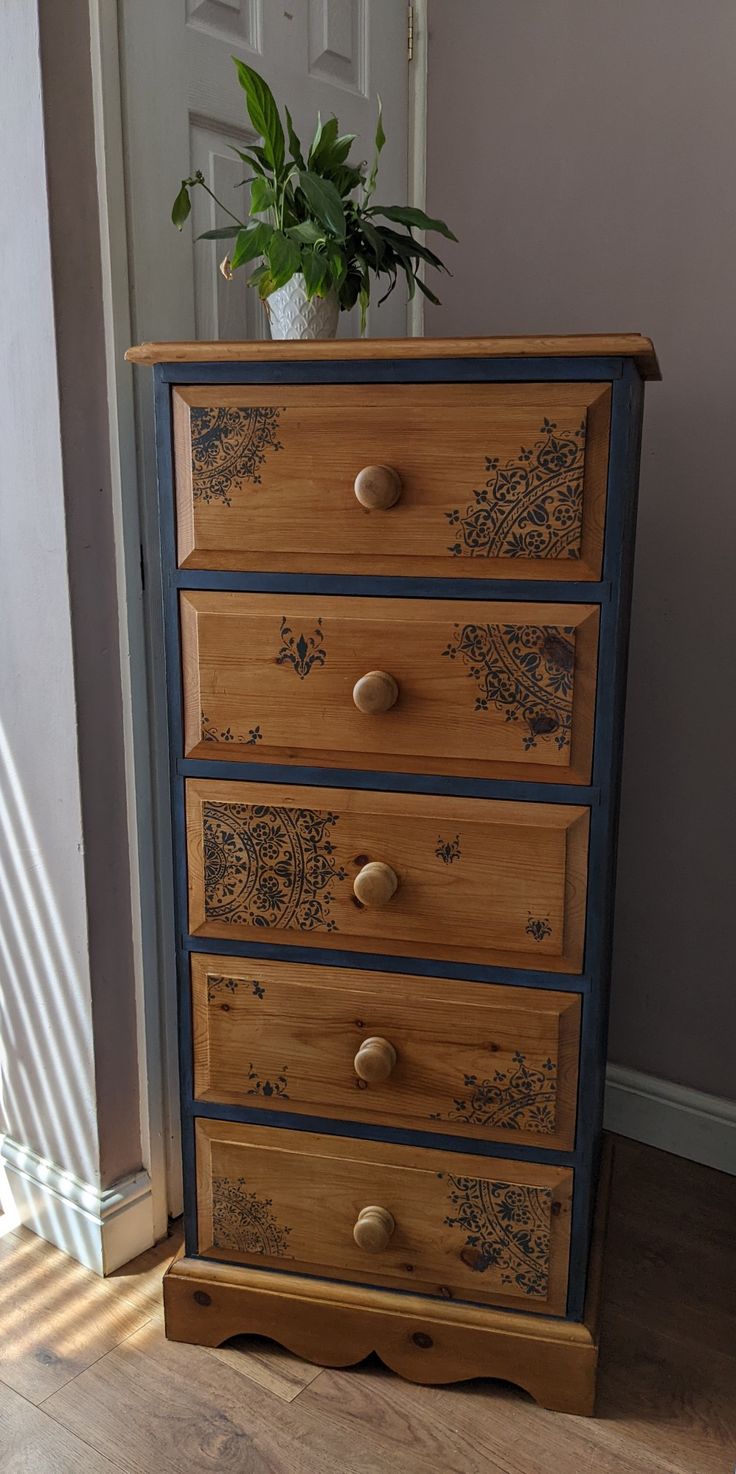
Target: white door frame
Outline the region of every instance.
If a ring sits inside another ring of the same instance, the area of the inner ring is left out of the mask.
[[[164,1236],[168,1218],[182,1212],[177,1047],[173,1002],[161,982],[159,948],[163,943],[158,922],[158,860],[154,835],[153,751],[155,742],[147,690],[147,630],[141,578],[141,531],[132,368],[124,363],[124,352],[131,342],[131,322],[118,0],[88,0],[89,6],[97,171],[100,217],[109,424],[116,547],[116,574],[120,629],[120,649],[135,966],[143,1164],[151,1178],[156,1238]],[[428,0],[413,0],[413,54],[409,74],[408,203],[424,208],[425,192]],[[424,297],[418,293],[407,309],[407,335],[422,336]]]

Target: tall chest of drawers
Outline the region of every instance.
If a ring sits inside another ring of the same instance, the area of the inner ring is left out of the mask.
[[[615,842],[643,383],[659,374],[650,341],[629,335],[612,337],[324,343],[142,345],[129,358],[154,365],[176,887],[186,1242],[164,1283],[168,1336],[213,1346],[238,1333],[266,1334],[321,1365],[351,1365],[374,1350],[401,1375],[430,1384],[485,1374],[518,1383],[549,1408],[592,1411],[597,1351],[595,1305],[601,1219],[601,1127]]]

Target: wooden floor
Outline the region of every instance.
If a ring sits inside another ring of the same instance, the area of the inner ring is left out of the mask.
[[[244,1341],[216,1352],[167,1342],[163,1333],[159,1280],[179,1241],[175,1236],[103,1282],[23,1229],[0,1237],[0,1471],[7,1474],[262,1474],[544,1474],[732,1474],[736,1460],[736,1281],[732,1240],[736,1221],[736,1179],[625,1140],[617,1141],[608,1252],[598,1417],[587,1419],[546,1413],[515,1389],[487,1381],[431,1390],[402,1382],[373,1361],[351,1371],[319,1370],[265,1342]]]

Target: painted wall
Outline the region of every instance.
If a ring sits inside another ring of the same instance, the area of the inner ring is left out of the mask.
[[[0,321],[3,391],[0,400],[0,438],[3,448],[0,488],[2,627],[0,646],[0,944],[2,951],[2,1077],[3,1126],[13,1138],[94,1184],[99,1170],[84,863],[60,426],[56,373],[56,343],[47,206],[37,8],[23,0],[10,0],[0,8],[0,53],[6,58],[0,91],[3,187],[6,208],[0,240],[0,280],[7,284]]]
[[[8,0],[0,8],[2,180],[6,208],[0,233],[0,278],[6,285],[0,322],[3,391],[0,397],[0,491],[2,627],[0,646],[0,1127],[17,1143],[97,1188],[140,1168],[141,1154],[120,693],[104,372],[91,94],[87,0],[65,5]]]
[[[105,1184],[139,1168],[141,1156],[136,1012],[118,612],[98,208],[88,0],[39,0],[47,175],[67,537],[69,591],[72,626],[82,810],[101,1174]],[[72,169],[75,188],[68,188]]]
[[[665,380],[649,387],[646,408],[632,637],[615,941],[610,1056],[618,1063],[728,1098],[736,1094],[733,1060],[736,1006],[730,933],[734,873],[734,633],[736,613],[733,441],[736,323],[736,192],[733,186],[733,141],[736,134],[736,6],[729,0],[553,0],[430,0],[428,156],[428,211],[448,219],[461,240],[446,256],[455,276],[440,286],[444,307],[427,311],[426,332],[444,335],[638,330],[654,336]]]

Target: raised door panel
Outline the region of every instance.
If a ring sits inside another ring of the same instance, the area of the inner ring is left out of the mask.
[[[603,543],[611,390],[606,384],[199,386],[173,390],[175,442],[178,558],[181,566],[190,568],[364,572],[380,574],[475,575],[576,580],[599,578]],[[396,472],[398,497],[391,506],[367,508],[355,495],[354,482],[362,469],[379,466]]]
[[[190,933],[200,936],[281,941],[321,947],[342,947],[558,971],[582,971],[589,811],[579,806],[512,802],[192,779],[186,785]]]
[[[195,1091],[198,1100],[398,1125],[546,1149],[570,1150],[574,1147],[580,996],[530,988],[466,985],[456,981],[262,960],[193,954],[191,958]]]
[[[589,782],[592,755],[598,610],[584,605],[337,598],[188,591],[181,595],[186,757],[305,763],[565,782]]]
[[[200,1119],[197,1123],[198,1252],[210,1257],[423,1292],[438,1296],[564,1315],[568,1268],[572,1174],[569,1168],[527,1163]],[[363,1209],[383,1209],[386,1242],[369,1250],[354,1239],[354,1228]]]

